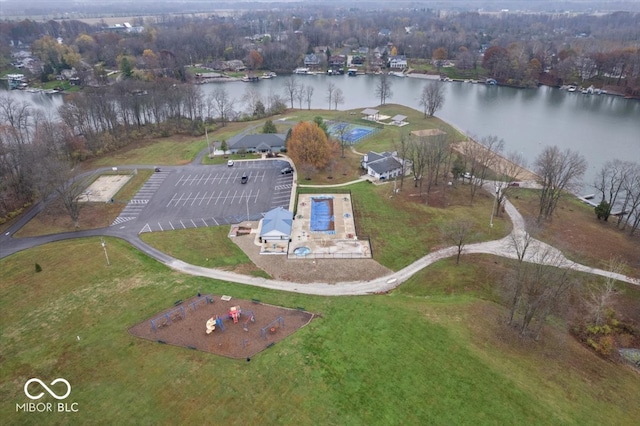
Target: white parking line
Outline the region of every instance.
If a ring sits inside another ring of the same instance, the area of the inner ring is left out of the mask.
[[[204,219],[202,217],[201,219],[206,227],[207,225],[208,227],[208,225]]]
[[[188,196],[185,199],[183,204],[182,204],[184,207],[189,200],[191,196],[192,192],[190,192]]]
[[[231,204],[232,203],[236,200],[235,199],[236,195],[238,191],[236,190],[232,198]]]
[[[260,189],[257,190],[259,191],[257,191],[255,196],[254,203],[257,203],[257,199],[260,192]]]
[[[215,191],[213,192],[212,193],[207,202],[207,206],[208,206],[212,199],[215,193]]]
[[[203,196],[200,200],[200,203],[198,204],[199,206],[203,204],[201,203],[206,199],[207,193],[206,191]]]
[[[172,230],[176,230],[175,229],[173,225],[172,222],[169,222],[170,226],[171,226]]]
[[[198,198],[200,193],[200,190],[195,197],[194,197],[192,202],[191,205],[192,206],[193,206],[195,202]]]
[[[191,221],[194,227],[197,228],[197,226],[193,220],[192,218]]]
[[[159,221],[158,224],[158,225],[161,231],[164,231],[163,227],[161,225]]]
[[[181,219],[180,222],[183,227],[183,229],[186,229],[186,227],[182,221]]]
[[[212,217],[212,219],[216,225],[217,227],[219,224],[216,220],[216,219]]]
[[[174,200],[177,194],[174,194],[174,195],[167,205],[166,207],[169,207]]]

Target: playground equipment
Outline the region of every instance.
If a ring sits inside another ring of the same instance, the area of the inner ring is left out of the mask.
[[[244,311],[242,312],[246,317],[247,318],[243,321],[242,326],[243,330],[247,332],[249,331],[249,323],[255,323],[255,317],[253,312],[251,311]]]
[[[221,331],[225,331],[225,328],[222,319],[220,318],[216,315],[215,317],[216,318],[212,317],[206,322],[206,334],[210,334],[218,327]]]
[[[278,328],[280,328],[284,329],[285,324],[284,323],[284,317],[280,316],[268,324],[260,330],[260,335],[266,339],[267,339],[267,332],[272,333],[272,334],[276,332]]]
[[[242,312],[239,306],[233,306],[229,308],[228,314],[229,318],[233,319],[234,324],[238,323],[238,319],[240,318]]]
[[[179,320],[185,318],[186,314],[184,307],[181,306],[151,320],[151,327],[154,332],[156,332],[158,328],[164,327],[170,325],[174,321]]]

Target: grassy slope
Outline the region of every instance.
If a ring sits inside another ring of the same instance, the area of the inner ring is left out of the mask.
[[[142,240],[163,252],[191,264],[212,268],[219,268],[247,274],[269,278],[268,274],[255,266],[244,252],[228,238],[229,226],[219,226],[203,228],[178,230],[170,232],[164,232],[144,233],[139,236]]]
[[[107,240],[112,265],[107,268],[98,238],[49,244],[0,261],[4,278],[0,287],[2,370],[0,380],[6,424],[41,424],[52,420],[51,414],[15,413],[15,404],[23,402],[22,384],[30,377],[64,377],[73,385],[70,400],[79,404],[79,413],[55,417],[78,424],[126,424],[209,423],[214,419],[215,424],[389,424],[401,419],[408,424],[524,423],[529,424],[630,424],[640,413],[632,398],[640,392],[640,382],[623,368],[598,359],[569,341],[558,356],[552,346],[523,349],[500,341],[495,334],[496,305],[463,297],[421,297],[410,289],[386,295],[351,298],[324,298],[282,293],[183,276],[165,268],[117,240]],[[140,340],[127,334],[126,328],[171,305],[174,300],[191,296],[199,290],[288,306],[301,306],[323,315],[294,335],[247,362],[224,359],[212,355]],[[37,260],[45,269],[37,275],[32,268]],[[82,259],[71,265],[68,259]],[[453,273],[452,280],[464,280]],[[589,362],[575,362],[585,356]]]

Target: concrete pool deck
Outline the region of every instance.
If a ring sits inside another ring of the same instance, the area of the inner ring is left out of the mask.
[[[288,259],[321,258],[371,258],[371,248],[368,240],[361,240],[357,238],[350,194],[338,194],[327,193],[323,194],[299,194],[297,208],[292,225],[291,240],[288,249]],[[312,197],[333,197],[334,234],[310,231]],[[298,256],[293,252],[300,247],[308,247],[310,252],[307,256]]]

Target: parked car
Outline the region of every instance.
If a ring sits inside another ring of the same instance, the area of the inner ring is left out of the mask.
[[[227,161],[227,165],[228,167],[232,167],[234,165],[234,161],[230,159],[230,160]]]
[[[242,177],[241,178],[241,184],[246,184],[248,181],[248,177],[246,173],[243,173]]]
[[[154,171],[155,169],[155,172],[160,172],[161,171],[159,167],[155,167]]]
[[[283,168],[280,173],[283,174],[289,174],[293,173],[293,168],[289,166]]]

